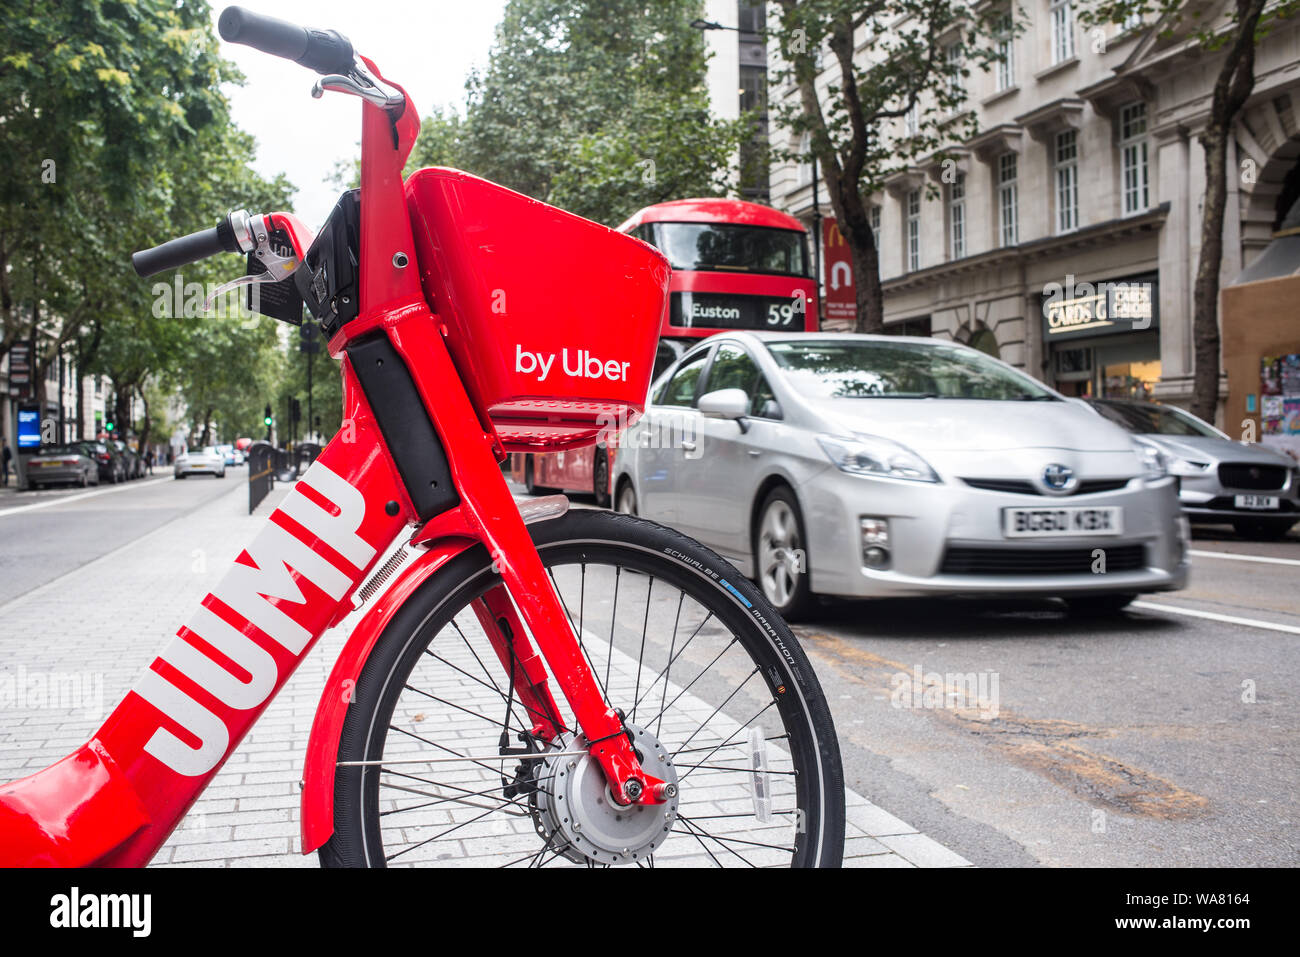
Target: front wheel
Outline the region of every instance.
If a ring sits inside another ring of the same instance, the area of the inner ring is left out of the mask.
[[[599,447],[594,450],[593,473],[593,490],[596,506],[608,509],[611,505],[610,480],[610,462],[608,449]]]
[[[792,492],[786,486],[778,486],[770,492],[759,509],[753,545],[756,576],[766,598],[786,618],[794,620],[805,614],[812,602],[803,522],[799,506]]]
[[[841,862],[845,827],[842,768],[831,716],[810,664],[789,629],[748,581],[717,555],[679,533],[631,516],[583,509],[529,528],[605,698],[624,715],[625,727],[647,771],[677,786],[676,798],[662,805],[615,805],[552,676],[545,675],[559,713],[528,713],[501,664],[510,651],[486,633],[479,600],[502,582],[484,548],[470,549],[417,589],[384,631],[364,665],[344,721],[335,780],[335,833],[319,854],[325,866],[439,865],[837,866]],[[548,741],[535,735],[541,717],[564,730]]]

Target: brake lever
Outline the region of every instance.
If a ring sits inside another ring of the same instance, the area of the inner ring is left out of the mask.
[[[247,216],[248,241],[253,247],[250,251],[261,263],[265,271],[256,275],[246,275],[220,285],[211,292],[204,303],[204,311],[208,312],[219,297],[234,289],[269,282],[278,282],[288,278],[301,263],[295,254],[285,255],[274,248],[271,243],[273,231],[267,215]]]
[[[313,98],[320,99],[326,91],[341,92],[356,96],[391,113],[399,114],[405,105],[405,96],[376,77],[358,59],[349,75],[333,74],[323,76],[315,82],[311,91]]]

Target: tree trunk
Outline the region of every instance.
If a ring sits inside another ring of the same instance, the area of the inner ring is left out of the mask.
[[[1220,363],[1220,334],[1218,320],[1219,279],[1222,256],[1222,233],[1226,195],[1226,173],[1227,137],[1225,130],[1213,123],[1200,138],[1205,152],[1206,191],[1201,232],[1201,245],[1194,288],[1193,332],[1194,344],[1194,364],[1192,413],[1209,422],[1215,423],[1218,402]]]
[[[203,427],[200,439],[199,446],[204,447],[208,445],[211,431],[211,420],[213,409],[210,407],[205,410]]]
[[[131,388],[130,384],[119,388],[115,383],[113,414],[116,437],[124,441],[130,430],[129,413],[129,399]]]
[[[1218,321],[1218,306],[1223,245],[1222,236],[1227,194],[1227,146],[1233,122],[1251,94],[1254,84],[1255,33],[1266,0],[1236,0],[1236,31],[1215,81],[1207,125],[1200,138],[1205,155],[1206,191],[1202,220],[1201,245],[1194,288],[1193,324],[1194,358],[1192,412],[1207,421],[1215,422],[1218,403],[1220,364],[1220,335]]]

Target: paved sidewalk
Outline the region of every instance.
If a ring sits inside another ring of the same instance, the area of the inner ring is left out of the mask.
[[[222,574],[288,489],[279,485],[254,516],[247,516],[247,492],[241,482],[208,505],[0,608],[0,680],[12,675],[16,687],[37,680],[60,684],[72,698],[41,701],[35,693],[0,702],[0,781],[22,776],[54,762],[85,742]],[[299,855],[299,786],[306,743],[321,688],[354,620],[350,618],[322,638],[155,859],[155,866],[316,866],[316,857]],[[968,861],[857,794],[849,792],[846,865],[868,867],[969,866]]]

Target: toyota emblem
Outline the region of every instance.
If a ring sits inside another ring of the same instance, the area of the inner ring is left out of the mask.
[[[1043,482],[1048,489],[1057,492],[1066,492],[1071,490],[1075,485],[1077,481],[1071,468],[1063,464],[1053,463],[1045,467],[1043,474]]]

